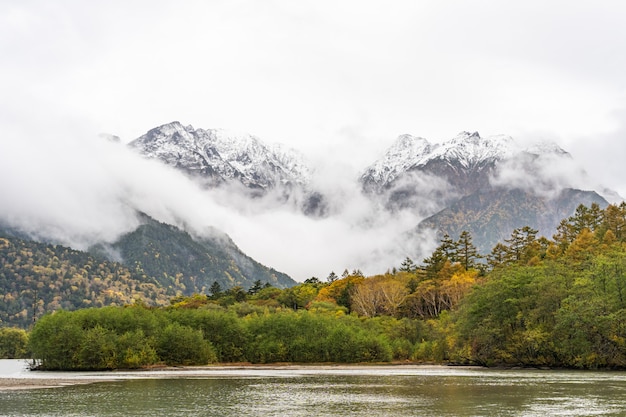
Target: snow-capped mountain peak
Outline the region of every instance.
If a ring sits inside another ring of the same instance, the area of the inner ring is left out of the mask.
[[[235,181],[239,181],[248,188],[260,190],[268,190],[280,184],[306,185],[310,180],[310,171],[301,155],[293,150],[280,147],[267,145],[255,136],[245,133],[239,133],[221,129],[194,129],[192,125],[184,126],[179,122],[172,122],[150,130],[144,135],[130,143],[129,146],[149,158],[159,159],[169,165],[183,170],[202,179],[208,184],[213,185]]]
[[[430,154],[432,146],[428,140],[421,137],[417,137],[405,134],[398,137],[394,143],[387,151],[384,156],[373,164],[367,171],[372,177],[373,181],[378,184],[383,184],[393,181],[397,176],[406,171],[413,166],[418,165],[426,156]]]
[[[555,143],[547,141],[542,141],[533,144],[524,150],[527,153],[538,156],[543,155],[547,155],[566,156],[570,157],[570,154]]]
[[[472,133],[463,131],[453,138],[440,144],[432,144],[426,139],[409,135],[401,135],[387,151],[384,156],[368,168],[361,178],[361,181],[375,184],[375,188],[380,188],[393,181],[405,172],[423,167],[431,162],[439,160],[448,163],[457,163],[467,169],[471,169],[483,165],[487,162],[491,162],[508,157],[515,152],[515,146],[511,137],[504,135],[499,135],[482,138],[477,131]]]
[[[464,131],[460,133],[455,137],[437,146],[427,158],[429,160],[443,159],[449,161],[457,161],[466,168],[471,168],[489,161],[494,161],[508,157],[514,153],[514,145],[513,140],[510,136],[502,135],[491,136],[484,138],[480,136],[478,132],[469,133]]]

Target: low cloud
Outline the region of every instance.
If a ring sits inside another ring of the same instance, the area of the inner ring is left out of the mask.
[[[205,189],[181,173],[157,161],[146,160],[120,144],[99,138],[80,140],[69,137],[16,138],[0,145],[0,174],[4,180],[0,184],[0,219],[38,239],[45,239],[83,250],[98,242],[113,242],[122,235],[135,229],[140,223],[136,212],[143,212],[160,221],[184,227],[198,235],[209,235],[213,227],[226,232],[243,251],[263,264],[285,272],[300,281],[313,276],[324,278],[332,271],[360,269],[367,274],[381,273],[397,265],[407,256],[414,257],[417,250],[430,246],[428,240],[407,242],[404,234],[421,220],[420,215],[406,210],[390,213],[361,194],[354,170],[340,164],[319,168],[311,187],[325,195],[329,213],[324,217],[306,217],[298,206],[299,195],[293,204],[284,204],[281,194],[271,193],[263,197],[247,198],[230,186],[211,190]]]
[[[546,198],[556,198],[562,190],[568,188],[573,188],[585,190],[595,190],[602,189],[594,179],[588,175],[581,165],[572,158],[570,154],[564,153],[546,153],[538,154],[522,152],[506,160],[500,162],[490,180],[491,185],[498,187],[518,188]],[[612,201],[612,195],[609,191],[602,196]]]

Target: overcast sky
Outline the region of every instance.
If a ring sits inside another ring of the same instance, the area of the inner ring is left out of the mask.
[[[352,162],[362,168],[381,154],[399,134],[407,133],[441,142],[463,130],[478,131],[483,135],[506,133],[518,139],[552,139],[565,148],[599,180],[626,196],[626,52],[626,2],[565,0],[483,1],[261,0],[144,1],[0,0],[0,161],[16,147],[35,151],[55,146],[72,156],[77,142],[89,141],[103,132],[119,135],[125,143],[161,124],[176,120],[200,128],[223,128],[252,133],[267,142],[282,142],[313,156]],[[11,160],[12,165],[33,164],[24,151],[24,161]],[[29,172],[39,173],[34,163]]]

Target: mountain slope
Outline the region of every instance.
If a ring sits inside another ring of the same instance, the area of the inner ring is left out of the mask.
[[[178,122],[173,122],[152,129],[142,136],[128,144],[146,158],[158,159],[195,177],[202,179],[208,187],[236,181],[251,190],[266,191],[281,186],[305,186],[309,181],[310,173],[301,156],[294,151],[278,146],[268,146],[256,137],[248,134],[237,134],[219,129],[195,129],[191,126],[184,126]]]
[[[585,174],[575,167],[569,154],[553,143],[541,143],[524,148],[508,136],[500,135],[483,138],[477,133],[462,132],[455,137],[440,144],[432,144],[425,139],[408,135],[400,136],[383,157],[370,166],[360,178],[364,192],[380,200],[390,210],[411,210],[426,216],[412,233],[434,228],[441,238],[445,232],[456,239],[463,230],[471,231],[477,248],[489,252],[496,243],[510,236],[513,229],[529,225],[548,237],[552,235],[561,219],[572,215],[578,205],[597,203],[603,208],[609,203],[596,191],[583,191]]]
[[[589,207],[594,202],[605,208],[609,203],[596,192],[570,189],[563,190],[554,198],[547,198],[519,189],[492,188],[478,191],[462,198],[452,205],[422,221],[413,232],[415,234],[427,229],[435,229],[440,239],[445,233],[457,240],[463,230],[471,233],[473,241],[480,253],[488,254],[497,243],[509,238],[514,229],[529,226],[539,231],[539,236],[552,237],[562,219],[571,216],[579,205],[583,204]]]
[[[193,293],[207,293],[213,282],[218,282],[224,289],[239,285],[245,288],[251,287],[256,280],[281,288],[292,286],[296,284],[289,276],[262,265],[243,253],[226,234],[213,229],[211,238],[194,238],[188,233],[170,225],[163,224],[144,215],[144,223],[134,231],[123,236],[117,242],[106,246],[102,245],[92,248],[92,252],[103,254],[113,254],[121,259],[124,264],[132,268],[139,268],[148,275],[154,277],[160,285],[166,288],[182,288],[184,294],[189,295]]]
[[[137,270],[130,269],[118,263],[107,261],[100,257],[58,245],[45,244],[9,236],[1,231],[0,232],[0,262],[0,326],[16,326],[27,328],[38,317],[61,308],[66,310],[109,305],[127,305],[139,300],[149,305],[167,305],[171,296],[175,295],[176,291],[169,292],[155,283],[153,279]]]
[[[414,172],[429,174],[444,179],[458,191],[466,190],[465,194],[471,193],[482,186],[497,161],[510,157],[515,152],[512,137],[501,135],[485,138],[480,137],[478,133],[462,132],[454,138],[441,144],[432,144],[423,138],[406,135],[400,136],[381,159],[377,161],[365,170],[360,179],[364,189],[369,192],[382,193],[386,190],[390,190],[408,174]]]

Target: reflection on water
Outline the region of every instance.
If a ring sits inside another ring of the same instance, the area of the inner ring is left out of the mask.
[[[159,415],[196,416],[366,416],[371,417],[386,416],[619,416],[626,415],[626,374],[614,372],[518,371],[501,371],[459,368],[366,367],[347,369],[275,369],[199,371],[170,374],[160,373],[135,373],[121,374],[127,379],[87,385],[79,385],[53,389],[0,392],[0,416],[155,416]],[[167,379],[164,375],[176,376]]]

